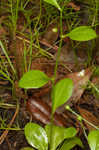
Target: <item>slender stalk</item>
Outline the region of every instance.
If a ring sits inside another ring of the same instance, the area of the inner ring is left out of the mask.
[[[13,80],[5,73],[1,70],[0,69],[0,73],[13,84]]]
[[[33,41],[32,32],[30,28],[30,40],[31,38],[30,47],[30,56],[29,63],[28,70],[30,70],[32,59],[32,45]]]
[[[37,29],[36,29],[40,21],[42,10],[42,0],[40,0],[40,10],[39,14],[38,19],[34,28],[35,34],[38,39],[38,32]],[[31,28],[30,29],[31,38],[30,47],[30,57],[28,70],[30,70],[32,59],[32,47],[33,43],[32,45],[33,41],[33,38]],[[39,51],[40,49],[39,41],[37,40]]]
[[[40,53],[45,56],[48,57],[54,58],[52,54],[47,51],[46,51],[38,45],[34,44],[33,42],[32,45],[33,46],[41,51],[38,53]],[[29,44],[32,42],[26,39],[24,39],[25,42]],[[18,39],[23,40],[23,38],[19,36],[17,36]]]
[[[6,103],[0,102],[0,108],[7,108],[7,109],[9,108],[12,109],[10,108],[14,109],[17,107],[15,105]]]
[[[60,53],[61,53],[62,41],[63,40],[62,37],[62,32],[63,34],[62,27],[62,11],[60,11],[60,41],[58,50],[57,54],[55,67],[54,72],[54,80],[53,85],[55,83],[56,75],[59,61]]]
[[[14,73],[15,74],[16,74],[16,70],[15,70],[13,65],[7,53],[5,48],[4,47],[3,43],[0,41],[0,45],[3,51],[3,52],[5,55],[9,64],[11,68]]]
[[[53,79],[52,82],[52,91],[53,91],[55,83],[56,76],[57,72],[58,65],[59,63],[59,59],[61,51],[62,43],[62,32],[63,34],[62,29],[62,11],[60,11],[60,41],[58,50],[56,60],[55,66]],[[52,105],[51,118],[51,123],[50,136],[50,150],[52,150],[51,147],[53,139],[52,135],[53,137],[53,123],[54,119],[53,106],[54,102],[52,98]]]
[[[37,22],[35,26],[35,30],[38,25],[41,17],[42,11],[42,0],[40,0],[40,10]]]
[[[23,130],[25,129],[17,128],[7,128],[3,127],[1,128],[0,129],[1,130],[9,130],[18,131]]]
[[[92,25],[93,27],[96,23],[97,26],[98,22],[98,13],[99,1],[98,0],[94,0],[96,1],[93,1],[93,6],[95,4],[94,8],[95,6],[95,11],[94,16],[92,21]]]
[[[66,109],[73,113],[73,114],[77,116],[77,118],[82,118],[80,119],[84,121],[97,130],[99,130],[99,128],[84,118],[75,112],[68,106],[67,105]]]
[[[95,89],[95,90],[99,95],[99,89],[91,82],[89,82],[91,86]]]
[[[98,0],[95,0],[96,6],[95,16],[96,18],[96,25],[98,22],[98,14],[99,2]]]
[[[82,120],[80,123],[82,127],[84,134],[85,137],[88,142],[88,139],[86,131],[84,126],[82,122]]]

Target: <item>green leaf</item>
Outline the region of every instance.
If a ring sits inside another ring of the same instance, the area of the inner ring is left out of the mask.
[[[99,150],[99,130],[93,130],[95,131],[91,131],[88,136],[88,142],[91,150]]]
[[[70,138],[75,136],[77,132],[75,128],[72,127],[68,128],[61,127],[53,125],[54,126],[50,125],[46,125],[45,128],[48,138],[51,149],[52,150],[56,149],[59,144],[65,139]],[[52,137],[51,135],[52,143],[50,143],[50,132],[52,131]],[[51,129],[52,126],[52,130]]]
[[[61,80],[57,83],[53,89],[52,94],[52,108],[53,114],[55,112],[56,108],[57,108],[63,104],[71,97],[73,88],[73,83],[71,79],[67,78],[66,78],[62,80]]]
[[[91,40],[97,37],[96,32],[89,26],[82,26],[78,27],[74,29],[69,33],[65,36],[67,36],[71,38],[72,40],[81,41],[86,41]]]
[[[27,72],[26,72],[20,80],[19,83],[19,87],[27,89],[32,88],[39,88],[45,85],[50,79],[46,74],[38,70],[31,70]]]
[[[61,9],[59,5],[56,0],[43,0],[46,2],[54,6],[60,10],[61,12]]]
[[[36,150],[30,147],[25,147],[20,149],[21,150]]]
[[[43,128],[37,124],[33,123],[28,123],[25,127],[25,136],[29,144],[33,147],[40,150],[48,150],[48,139],[45,131],[44,128]]]
[[[83,148],[84,147],[81,141],[78,137],[75,137],[68,139],[65,141],[60,149],[61,150],[70,150],[77,145],[78,145]]]

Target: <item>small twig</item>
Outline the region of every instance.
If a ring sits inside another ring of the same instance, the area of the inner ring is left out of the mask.
[[[44,53],[52,58],[53,58],[53,55],[50,53],[41,48],[40,49],[40,50],[44,52]],[[24,40],[23,37],[19,36],[17,36],[18,39],[23,40],[27,43],[28,44],[30,44],[30,41],[29,40],[24,38]],[[33,46],[38,49],[40,48],[35,44],[33,42],[32,45]]]
[[[55,50],[56,51],[57,51],[59,47],[56,45],[54,46],[50,44],[44,39],[40,40],[40,43],[48,47],[49,48],[51,48]]]

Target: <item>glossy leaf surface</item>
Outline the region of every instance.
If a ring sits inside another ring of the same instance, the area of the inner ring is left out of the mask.
[[[81,26],[79,27],[78,27],[74,29],[69,33],[66,35],[69,37],[73,40],[80,41],[86,41],[91,40],[97,37],[96,32],[89,26]]]
[[[40,150],[47,150],[48,148],[48,139],[45,131],[44,128],[43,128],[37,124],[33,123],[28,123],[25,127],[25,136],[29,144],[33,147]]]
[[[56,0],[43,0],[46,2],[54,6],[60,10],[62,9],[60,7]]]
[[[73,83],[71,79],[67,78],[66,78],[62,80],[61,80],[57,83],[53,89],[52,94],[52,108],[53,114],[55,112],[56,108],[57,108],[62,105],[71,97],[73,89]]]
[[[54,126],[48,125],[47,124],[45,128],[49,141],[50,144],[50,136],[51,126],[52,128],[52,134],[51,139],[52,137],[52,142],[50,146],[51,146],[51,150],[52,150],[56,149],[59,144],[65,139],[70,138],[75,136],[77,132],[75,128],[72,127],[68,128],[67,128],[56,126],[52,125]]]
[[[78,145],[83,148],[84,147],[81,141],[78,137],[75,137],[68,139],[65,141],[60,149],[61,150],[70,150],[77,145]]]
[[[19,87],[27,89],[32,88],[39,88],[46,84],[50,79],[49,78],[46,74],[38,70],[29,70],[31,71],[26,72],[20,80],[19,83]]]
[[[88,136],[88,142],[91,150],[99,150],[99,130],[94,130],[90,132]]]

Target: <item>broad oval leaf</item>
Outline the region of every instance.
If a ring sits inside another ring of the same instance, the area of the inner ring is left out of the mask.
[[[66,35],[69,37],[73,40],[80,41],[86,41],[91,40],[97,37],[96,32],[89,26],[81,26],[79,27],[78,27],[74,29],[69,33]]]
[[[71,97],[73,89],[73,83],[71,79],[67,78],[66,78],[62,80],[61,80],[57,83],[53,89],[52,94],[52,112],[54,113],[56,109],[57,108],[62,105]]]
[[[45,128],[43,128],[37,124],[33,123],[28,123],[25,127],[24,132],[25,130],[25,136],[29,144],[33,147],[40,150],[48,150],[48,140],[47,135],[44,129]]]
[[[72,127],[68,128],[61,127],[53,125],[54,126],[50,125],[46,125],[45,128],[48,138],[49,142],[49,144],[51,144],[50,146],[50,148],[51,150],[55,150],[60,143],[65,139],[70,138],[75,136],[77,132],[75,128]],[[52,133],[51,140],[52,138],[52,143],[51,143],[50,142],[50,137],[51,127],[52,129]]]
[[[19,87],[26,89],[33,88],[39,88],[45,85],[50,79],[47,75],[39,70],[31,70],[27,72],[26,72],[20,80],[19,83]]]
[[[94,130],[90,132],[88,136],[88,142],[91,150],[99,150],[99,130]]]
[[[80,139],[81,138],[75,137],[71,138],[66,140],[65,141],[60,149],[61,150],[70,150],[77,145],[78,145],[83,148],[84,147]]]
[[[30,147],[25,147],[20,149],[21,150],[36,150]]]
[[[61,9],[59,5],[56,0],[43,0],[46,2],[54,6],[60,10],[61,12]]]

